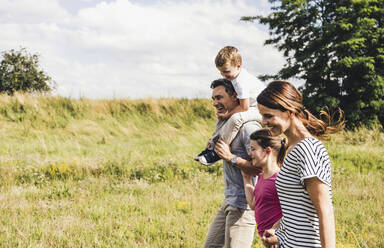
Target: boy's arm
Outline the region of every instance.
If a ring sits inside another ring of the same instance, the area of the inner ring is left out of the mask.
[[[239,99],[240,104],[237,106],[232,110],[228,112],[221,114],[217,114],[217,117],[220,119],[224,120],[229,118],[234,114],[239,112],[243,112],[248,110],[249,108],[249,99],[247,98],[245,99]]]

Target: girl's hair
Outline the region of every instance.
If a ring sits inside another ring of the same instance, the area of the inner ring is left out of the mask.
[[[279,136],[272,136],[270,130],[266,129],[260,129],[250,134],[250,139],[255,141],[265,150],[268,146],[269,147],[277,152],[277,161],[279,168],[283,164],[284,158],[288,147],[286,138],[282,138]]]
[[[310,133],[318,138],[326,135],[326,134],[338,132],[344,128],[343,112],[338,108],[338,117],[337,121],[333,121],[330,114],[323,110],[320,112],[320,116],[325,116],[326,122],[317,118],[306,109],[304,107],[302,103],[302,95],[292,84],[286,81],[277,80],[269,83],[267,87],[261,92],[257,98],[258,103],[272,109],[276,109],[284,112],[289,111],[295,114],[297,118],[299,118]]]

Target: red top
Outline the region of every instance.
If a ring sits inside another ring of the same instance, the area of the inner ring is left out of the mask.
[[[278,172],[277,172],[268,178],[263,178],[263,173],[260,173],[258,177],[257,183],[254,189],[255,205],[255,217],[257,225],[258,232],[261,237],[266,229],[270,229],[273,225],[276,222],[282,218],[282,212],[276,189],[275,182]]]

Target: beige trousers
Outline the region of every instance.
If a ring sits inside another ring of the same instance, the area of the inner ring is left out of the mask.
[[[256,224],[253,210],[246,210],[237,208],[230,205],[224,201],[221,206],[210,228],[205,241],[204,247],[207,248],[217,247],[236,248],[250,248],[252,245],[255,229]]]

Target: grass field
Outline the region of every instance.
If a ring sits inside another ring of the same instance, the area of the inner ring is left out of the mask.
[[[203,148],[215,124],[214,113],[210,100],[165,99],[127,100],[108,100],[72,99],[56,97],[33,97],[28,95],[0,96],[0,247],[202,247],[209,226],[223,198],[223,179],[221,162],[212,167],[204,167],[193,161],[192,157]],[[333,163],[333,187],[338,247],[384,247],[384,132],[362,128],[358,130],[342,132],[325,142]],[[254,247],[261,247],[261,243],[255,235]]]

